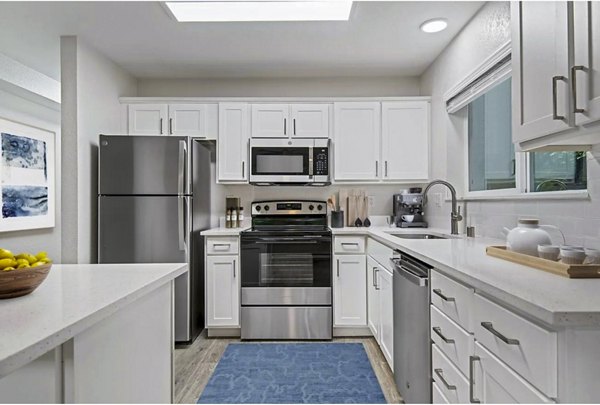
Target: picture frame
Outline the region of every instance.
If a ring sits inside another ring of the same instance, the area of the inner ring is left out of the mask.
[[[56,146],[55,132],[2,118],[0,118],[0,232],[50,228],[55,227],[55,183]]]

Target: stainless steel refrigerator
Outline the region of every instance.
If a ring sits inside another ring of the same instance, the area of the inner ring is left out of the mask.
[[[99,135],[99,187],[98,200],[99,240],[98,255],[100,263],[189,263],[189,272],[175,279],[175,341],[180,342],[191,342],[204,329],[204,244],[200,232],[210,227],[210,191],[213,180],[211,176],[211,160],[214,154],[210,144],[186,137],[168,136],[143,136]]]

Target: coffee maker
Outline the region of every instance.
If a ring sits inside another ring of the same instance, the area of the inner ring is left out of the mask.
[[[393,215],[396,226],[400,228],[412,228],[410,227],[425,228],[428,226],[423,217],[423,194],[419,193],[410,193],[394,194],[393,199]],[[409,216],[413,216],[411,221]]]

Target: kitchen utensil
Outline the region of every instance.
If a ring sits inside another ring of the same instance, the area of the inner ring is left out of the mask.
[[[538,256],[541,258],[548,260],[556,261],[559,259],[560,251],[560,247],[556,245],[539,245],[538,248]]]
[[[332,194],[331,198],[333,207],[333,210],[338,211],[339,209],[339,207],[337,205],[337,199],[335,194]]]
[[[401,218],[404,221],[408,223],[412,223],[415,217],[415,215],[402,215]]]
[[[369,218],[369,198],[370,197],[366,196],[363,199],[363,214],[362,218],[364,218],[363,222],[363,226],[367,227],[371,227],[371,222]]]
[[[600,250],[596,249],[586,248],[584,250],[586,254],[586,259],[584,260],[584,264],[600,264]]]
[[[513,251],[533,256],[538,256],[538,245],[549,245],[553,243],[550,236],[544,229],[552,229],[560,232],[564,241],[564,236],[558,227],[550,225],[539,225],[539,219],[524,218],[518,220],[518,226],[510,230],[507,228],[503,228],[507,235],[507,249]]]
[[[560,262],[567,264],[582,264],[586,257],[586,252],[582,249],[576,249],[578,248],[573,249],[569,247],[560,247]]]
[[[327,199],[327,204],[330,210],[330,211],[334,211],[335,210],[335,206],[331,197]]]
[[[339,210],[344,212],[345,218],[346,219],[344,220],[349,221],[348,201],[348,194],[347,190],[343,189],[342,189],[340,190],[339,191]],[[345,224],[347,227],[350,223],[346,222]]]
[[[26,295],[32,292],[44,281],[48,274],[52,265],[51,263],[35,267],[31,267],[7,271],[0,271],[0,299],[19,297]]]

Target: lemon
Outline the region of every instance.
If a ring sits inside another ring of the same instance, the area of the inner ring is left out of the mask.
[[[47,264],[41,261],[38,261],[33,263],[29,266],[32,267],[37,267],[45,264]]]
[[[5,267],[5,268],[1,270],[3,271],[8,271],[15,270],[15,268],[11,266],[7,267]]]
[[[0,259],[0,269],[4,269],[8,267],[13,267],[17,265],[17,263],[14,259],[10,258],[6,258],[4,259]]]
[[[34,256],[28,253],[21,253],[15,256],[16,259],[23,259],[27,260],[29,264],[32,264],[38,261],[38,259]]]
[[[47,252],[43,251],[39,251],[35,256],[36,257],[38,261],[40,261],[47,258]]]
[[[38,261],[45,263],[45,264],[52,263],[52,260],[46,257],[41,259]]]
[[[7,259],[5,258],[13,259],[14,257],[13,253],[9,250],[0,248],[0,259]]]
[[[32,267],[28,264],[30,263],[26,263],[24,264],[19,264],[17,267],[17,269],[20,269]]]

